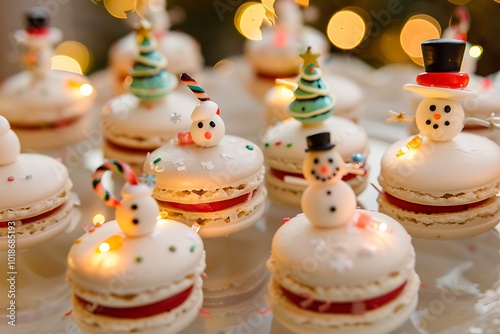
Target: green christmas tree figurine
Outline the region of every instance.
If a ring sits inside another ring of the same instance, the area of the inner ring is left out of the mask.
[[[299,56],[304,59],[300,74],[300,78],[298,81],[298,88],[294,91],[295,99],[289,106],[291,116],[303,123],[310,124],[322,122],[332,115],[335,102],[334,98],[330,96],[328,87],[321,78],[321,71],[317,59],[320,53],[312,53],[309,46],[306,51]]]
[[[139,27],[136,29],[137,43],[139,49],[139,53],[135,60],[133,67],[129,73],[132,79],[129,85],[129,91],[142,100],[148,100],[160,98],[165,96],[177,86],[178,80],[174,75],[166,70],[167,61],[163,55],[157,49],[157,43],[152,33],[152,28],[150,23],[145,20],[141,20]]]

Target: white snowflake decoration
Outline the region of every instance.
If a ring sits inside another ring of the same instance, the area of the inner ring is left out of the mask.
[[[345,271],[353,268],[353,263],[352,259],[347,256],[346,254],[341,253],[337,253],[333,255],[333,259],[329,262],[329,265],[330,269],[340,274],[344,273]]]

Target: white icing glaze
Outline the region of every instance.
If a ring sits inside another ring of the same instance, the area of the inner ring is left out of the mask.
[[[197,104],[197,100],[191,96],[173,91],[164,98],[154,102],[148,101],[141,103],[139,99],[131,94],[123,94],[111,100],[104,106],[101,120],[101,124],[105,137],[112,142],[125,147],[138,148],[154,149],[166,143],[171,139],[177,136],[178,131],[185,131],[189,129],[191,124],[190,115]]]
[[[219,144],[225,134],[225,125],[221,117],[217,113],[219,109],[218,105],[211,101],[203,101],[195,108],[191,116],[192,121],[191,130],[190,130],[193,141],[199,146],[206,147],[211,147]]]
[[[118,224],[127,237],[141,237],[152,234],[154,231],[160,211],[157,203],[155,199],[151,197],[152,191],[149,187],[143,184],[133,185],[126,183],[123,188],[122,193],[123,198],[120,202],[120,206],[116,208],[115,215]]]
[[[37,80],[33,80],[32,74],[27,71],[21,72],[7,79],[0,87],[0,114],[4,115],[12,124],[35,125],[47,123],[52,123],[84,114],[89,111],[96,96],[95,92],[88,96],[84,96],[80,91],[80,86],[84,84],[90,84],[87,78],[78,74],[72,73],[66,71],[52,70],[45,76]]]
[[[272,273],[280,273],[280,277],[287,277],[305,288],[309,287],[319,293],[324,292],[323,296],[312,296],[324,300],[334,297],[326,295],[331,288],[334,295],[341,288],[347,290],[370,285],[375,281],[379,282],[378,287],[368,293],[372,296],[383,294],[396,288],[407,279],[406,275],[398,275],[397,279],[388,279],[393,272],[406,271],[407,264],[412,257],[413,251],[410,238],[406,231],[397,221],[381,213],[357,209],[355,213],[347,224],[334,228],[326,229],[312,225],[305,215],[298,215],[280,227],[273,238],[272,245]],[[360,214],[368,215],[371,219],[366,228],[359,228],[355,224]],[[385,223],[388,228],[384,233],[375,227],[367,227],[374,223]],[[349,293],[344,296],[345,300],[352,301],[353,296]],[[371,296],[358,295],[361,300]],[[337,293],[336,301],[342,300],[341,296]],[[369,245],[369,254],[364,250]],[[411,269],[414,263],[410,261]]]
[[[225,135],[218,145],[206,148],[201,148],[197,145],[178,145],[174,143],[169,143],[160,147],[149,155],[144,165],[144,173],[156,175],[156,189],[165,189],[182,191],[199,190],[210,190],[227,187],[246,182],[261,170],[263,163],[262,151],[253,143],[240,137]],[[182,194],[179,194],[179,202],[182,202]],[[162,158],[158,163],[153,162],[158,158]],[[188,198],[188,203],[192,202]]]
[[[411,150],[406,154],[396,158],[396,154],[412,137],[400,140],[391,145],[384,154],[381,161],[381,175],[389,187],[417,193],[411,202],[435,205],[450,205],[449,200],[458,199],[462,202],[474,202],[495,194],[496,190],[490,186],[497,183],[500,177],[500,147],[490,140],[484,137],[467,133],[461,133],[449,141],[437,142],[424,139],[423,143],[416,149]],[[483,195],[474,194],[469,198],[470,190],[482,190]],[[445,194],[455,195],[448,200]],[[431,194],[433,198],[422,196],[424,194]]]
[[[20,143],[18,138],[14,131],[10,130],[10,125],[7,119],[0,115],[0,166],[9,164],[14,163],[17,159],[21,151]]]
[[[321,132],[331,132],[331,141],[336,145],[335,148],[345,161],[350,161],[352,153],[361,153],[366,154],[368,151],[368,137],[365,131],[362,127],[351,121],[340,117],[332,116],[322,123],[311,125],[304,125],[300,122],[292,118],[290,118],[278,123],[267,130],[263,138],[263,142],[270,144],[264,150],[266,161],[271,167],[292,172],[302,172],[302,164],[306,155],[305,149],[307,148],[306,137],[313,134]],[[297,163],[300,167],[292,166],[287,166],[283,163],[273,162],[275,158],[293,164]],[[282,143],[278,145],[275,143]]]
[[[456,135],[460,133],[464,126],[464,120],[465,116],[463,108],[459,101],[454,100],[433,98],[425,98],[417,107],[415,118],[416,124],[419,130],[429,139],[435,141],[447,141],[453,139]]]
[[[0,167],[0,182],[2,182],[2,191],[0,191],[0,211],[4,208],[16,209],[20,207],[26,207],[37,203],[57,194],[66,188],[68,180],[68,172],[65,166],[57,160],[47,156],[36,154],[23,153],[19,155],[17,161],[11,164]],[[7,182],[8,176],[13,176],[15,181]]]
[[[79,242],[72,246],[68,255],[68,276],[73,284],[81,289],[92,291],[100,295],[113,294],[119,296],[133,295],[168,287],[197,272],[197,267],[200,261],[204,261],[204,250],[201,238],[191,229],[185,225],[171,220],[162,219],[157,222],[155,231],[150,235],[142,237],[124,237],[121,247],[105,253],[100,253],[96,251],[102,242],[115,235],[123,235],[117,221],[111,221],[104,224],[92,233],[87,233],[81,237]],[[180,286],[178,292],[170,291],[172,295],[184,290],[187,286]]]

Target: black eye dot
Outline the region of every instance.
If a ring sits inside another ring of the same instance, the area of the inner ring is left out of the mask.
[[[209,125],[210,125],[213,129],[216,125],[214,121],[210,121]]]
[[[302,111],[305,111],[305,107],[302,107]]]
[[[433,127],[435,129],[437,129],[439,126],[436,124],[434,124]]]
[[[315,174],[315,170],[311,170],[311,174],[315,175],[313,174]]]
[[[331,195],[331,191],[327,191],[327,195]]]
[[[198,122],[197,126],[199,127],[197,128],[201,128],[199,129],[203,128],[203,123],[202,122]]]
[[[436,110],[436,106],[434,105],[430,105],[429,110],[431,111],[435,111]]]
[[[332,206],[331,208],[330,206],[330,212],[335,212],[336,211],[336,207]]]
[[[426,120],[425,124],[426,123],[428,125],[432,124],[431,123],[431,121],[430,120]]]
[[[132,220],[133,224],[137,225],[138,223],[139,225],[139,219],[136,218]]]
[[[329,158],[328,161],[329,163],[333,163],[333,159],[331,158]]]
[[[170,246],[169,249],[170,252],[175,252],[176,251],[176,247],[174,246]]]
[[[444,109],[445,112],[448,113],[451,111],[451,107],[448,105],[446,105]]]
[[[315,158],[314,161],[315,164],[318,164],[319,163],[319,159],[317,158]]]
[[[446,125],[444,126],[449,126],[450,124],[449,120],[448,122],[447,120],[444,124]]]
[[[138,209],[138,205],[136,204],[132,204],[131,207],[132,210],[137,210]]]

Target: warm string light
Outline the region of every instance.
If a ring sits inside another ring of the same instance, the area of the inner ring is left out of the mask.
[[[416,135],[404,146],[396,153],[396,156],[399,157],[406,154],[407,153],[411,150],[418,148],[420,146],[422,142],[422,138],[418,135]]]
[[[469,50],[469,55],[473,58],[479,58],[482,54],[483,50],[481,46],[477,45],[473,45]]]
[[[94,91],[93,87],[89,84],[85,84],[87,83],[83,84],[82,84],[79,89],[81,94],[86,97],[92,95],[93,91]]]
[[[97,214],[93,217],[92,221],[94,225],[101,224],[101,225],[104,224],[105,220],[105,216],[101,214]]]
[[[124,239],[121,235],[114,235],[101,242],[96,250],[97,253],[105,253],[113,251],[118,249],[122,246]]]

